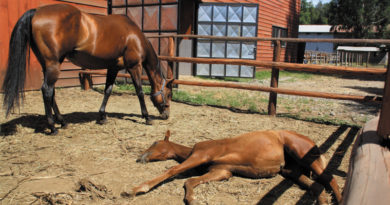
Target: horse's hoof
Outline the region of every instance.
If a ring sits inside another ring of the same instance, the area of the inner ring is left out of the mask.
[[[53,129],[52,131],[51,129],[50,135],[53,136],[57,135],[58,134],[58,130],[57,129]]]
[[[61,126],[62,129],[66,129],[68,126],[68,124],[66,123],[62,123]]]
[[[146,125],[153,125],[153,120],[146,120]]]
[[[106,123],[107,121],[107,119],[99,119],[101,120],[97,120],[96,123],[102,125]]]

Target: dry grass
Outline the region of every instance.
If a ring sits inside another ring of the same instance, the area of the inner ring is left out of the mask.
[[[204,140],[232,137],[245,132],[270,129],[290,129],[308,136],[316,142],[329,161],[329,169],[336,177],[341,188],[344,184],[352,142],[357,132],[356,128],[313,123],[281,117],[269,117],[264,115],[233,112],[227,109],[204,106],[194,106],[172,102],[170,119],[166,121],[156,119],[153,126],[147,126],[140,116],[139,104],[136,96],[127,94],[114,95],[110,98],[107,109],[108,114],[108,124],[98,126],[95,122],[102,98],[101,94],[92,90],[83,91],[78,88],[68,88],[56,90],[58,104],[69,125],[67,129],[60,129],[57,136],[45,135],[43,128],[45,123],[42,98],[39,91],[27,92],[25,102],[19,113],[12,114],[7,120],[1,114],[0,166],[0,204],[39,204],[62,203],[85,204],[183,204],[184,191],[182,187],[185,181],[190,175],[180,175],[162,184],[148,193],[132,199],[121,198],[120,193],[128,190],[134,186],[161,173],[177,163],[172,161],[139,164],[135,162],[136,157],[156,140],[162,139],[166,130],[170,129],[172,133],[171,140],[189,146]],[[204,184],[195,189],[198,201],[202,204],[312,204],[316,200],[309,194],[290,181],[279,176],[269,179],[250,179],[234,177],[227,181]],[[92,188],[87,191],[80,191],[80,183],[84,179]],[[157,111],[148,99],[147,106],[151,115],[158,116]]]

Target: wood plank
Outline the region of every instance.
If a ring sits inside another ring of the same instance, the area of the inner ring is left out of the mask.
[[[81,70],[68,70],[66,71],[61,71],[59,77],[59,79],[68,78],[78,78],[79,76],[79,71]]]
[[[258,91],[269,92],[273,92],[283,94],[300,96],[313,97],[332,99],[345,100],[350,100],[366,102],[373,102],[380,103],[381,99],[374,96],[359,96],[342,94],[328,93],[321,92],[303,91],[299,91],[281,88],[276,88],[261,86],[250,85],[244,84],[231,83],[217,82],[206,82],[192,81],[178,80],[174,80],[172,84],[177,84],[198,86],[211,87],[233,88],[240,89]],[[91,74],[95,74],[106,75],[106,71],[83,70],[79,73]],[[117,77],[125,77],[130,78],[129,74],[118,73]],[[148,80],[148,76],[142,76],[142,80]]]
[[[90,6],[94,6],[103,8],[107,8],[107,0],[56,0],[62,2],[67,2],[79,4],[82,4]]]
[[[82,11],[87,13],[101,15],[107,15],[107,9],[105,8],[95,7],[79,4],[72,3],[68,2],[61,2],[63,4],[67,4],[72,5],[76,7]],[[40,5],[38,6],[43,6],[52,4],[56,4],[60,3],[58,1],[54,2],[55,1],[51,2],[40,2]]]
[[[61,65],[61,70],[81,70],[81,67],[78,66],[73,64],[74,63],[72,63],[68,61],[66,62],[65,60]]]
[[[275,116],[276,114],[277,97],[277,93],[273,92],[270,92],[269,97],[268,111],[268,115]],[[271,78],[270,86],[274,88],[276,88],[278,87],[279,75],[279,68],[275,67],[272,67]],[[275,41],[274,53],[273,57],[273,61],[278,62],[280,62],[281,52],[281,42],[279,41]]]
[[[78,77],[76,78],[59,79],[56,83],[56,87],[75,87],[80,86],[80,81]],[[92,80],[94,85],[103,84],[105,83],[105,77],[103,76],[96,76],[92,78]]]
[[[384,137],[382,138],[389,139],[390,137],[390,62],[388,59],[388,62],[386,78],[384,90],[384,94],[383,101],[381,109],[380,117],[378,125],[378,129],[377,133],[378,135]],[[388,52],[388,56],[390,56],[390,52]]]
[[[228,59],[206,58],[179,57],[159,56],[159,60],[163,60],[177,62],[197,63],[214,64],[223,64],[240,65],[257,66],[269,68],[274,68],[272,67],[278,68],[284,70],[303,71],[308,72],[314,72],[332,74],[369,75],[386,75],[386,69],[359,68],[355,68],[342,66],[318,65],[307,65],[301,64],[280,62],[264,61],[249,60],[241,59]]]
[[[0,1],[0,27],[2,30],[2,32],[0,36],[0,49],[1,47],[0,51],[0,82],[3,82],[3,78],[5,75],[6,67],[7,65],[9,41],[10,37],[9,28],[10,27],[9,23],[9,18],[8,13],[9,15],[8,5],[8,1]]]
[[[388,204],[390,200],[390,151],[381,145],[382,138],[376,134],[377,127],[379,118],[377,117],[368,122],[364,127],[356,140],[352,151],[348,173],[345,188],[344,187],[343,201],[345,205],[367,205],[376,204],[374,205]]]

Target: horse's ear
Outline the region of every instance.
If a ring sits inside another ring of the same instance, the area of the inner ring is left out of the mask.
[[[164,141],[169,141],[170,134],[170,130],[167,130],[165,136]]]

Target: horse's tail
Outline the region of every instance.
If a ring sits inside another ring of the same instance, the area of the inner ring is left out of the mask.
[[[20,102],[20,92],[23,92],[24,88],[26,72],[26,63],[29,63],[29,59],[30,55],[29,51],[30,43],[32,39],[32,30],[31,21],[36,11],[35,9],[31,9],[23,14],[16,24],[12,32],[9,47],[9,52],[7,69],[2,88],[4,92],[4,96],[3,107],[6,111],[6,117],[8,115],[15,105],[19,106]]]

